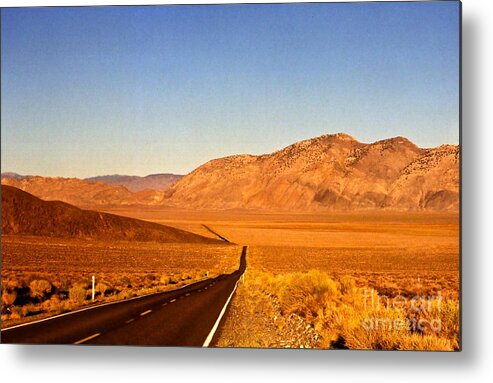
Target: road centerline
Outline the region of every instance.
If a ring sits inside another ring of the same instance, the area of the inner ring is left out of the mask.
[[[73,343],[76,344],[76,345],[84,343],[101,335],[101,333],[96,333],[92,335],[75,342]]]

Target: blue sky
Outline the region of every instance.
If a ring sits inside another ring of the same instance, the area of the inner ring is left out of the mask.
[[[300,140],[328,133],[346,132],[365,143],[402,134],[424,148],[459,141],[459,4],[454,2],[358,3],[192,6],[2,9],[1,60],[1,128],[2,170],[30,174],[83,177],[102,174],[147,174],[161,172],[186,173],[212,158],[241,153],[268,153]]]

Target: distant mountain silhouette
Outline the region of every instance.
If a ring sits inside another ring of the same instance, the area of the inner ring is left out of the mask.
[[[17,173],[13,172],[2,172],[1,174],[1,178],[9,178],[20,179],[30,177],[30,176],[21,175]]]
[[[173,174],[165,173],[163,174],[152,174],[144,177],[123,175],[109,175],[86,178],[85,180],[91,182],[102,182],[111,185],[118,185],[126,187],[130,191],[137,192],[149,189],[160,191],[166,190],[183,176]]]

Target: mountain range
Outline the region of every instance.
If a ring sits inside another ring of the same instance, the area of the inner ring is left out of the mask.
[[[326,135],[298,142],[274,153],[260,156],[246,155],[231,156],[210,161],[181,179],[165,192],[168,204],[198,208],[227,209],[242,208],[299,211],[381,209],[412,210],[457,210],[459,203],[459,146],[445,145],[429,149],[420,148],[405,138],[397,137],[366,144],[360,142],[346,134]]]
[[[160,174],[153,174],[145,176],[138,176],[122,175],[116,174],[112,175],[96,176],[83,179],[83,180],[95,183],[100,182],[107,185],[123,186],[132,192],[140,192],[148,189],[160,191],[166,190],[168,188],[183,176],[169,173],[164,173]],[[35,177],[30,175],[23,175],[13,172],[1,172],[1,179],[25,179]],[[46,179],[51,177],[42,177]]]
[[[8,178],[19,179],[31,177],[32,176],[26,175],[21,175],[17,173],[13,172],[2,172],[1,174],[1,178]]]
[[[2,178],[2,184],[12,186],[18,188],[36,196],[44,200],[52,201],[54,200],[61,201],[81,207],[88,208],[121,206],[144,205],[155,205],[161,203],[164,197],[164,192],[148,189],[137,192],[131,192],[126,187],[119,185],[109,185],[103,182],[94,182],[76,178],[30,176],[22,178]]]
[[[43,199],[64,201],[79,206],[149,205],[201,209],[246,209],[301,212],[318,211],[381,209],[411,211],[457,211],[459,207],[459,145],[444,145],[433,148],[421,148],[404,137],[396,137],[365,144],[342,132],[300,141],[273,153],[261,155],[237,155],[211,160],[183,177],[175,180],[162,190],[145,190],[133,192],[124,186],[76,179],[34,177],[20,178],[2,178],[2,182],[27,191]]]
[[[130,191],[137,192],[149,189],[160,191],[165,190],[181,178],[184,176],[173,174],[168,173],[162,174],[153,174],[142,177],[140,176],[115,175],[97,176],[84,179],[91,182],[102,182],[109,185],[117,185],[126,187]]]

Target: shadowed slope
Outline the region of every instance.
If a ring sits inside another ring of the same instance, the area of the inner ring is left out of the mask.
[[[104,240],[118,240],[195,243],[225,243],[218,240],[205,237],[167,226],[106,213],[81,209],[63,202],[55,201],[44,201],[12,186],[2,185],[2,235],[14,234],[59,237],[73,237]]]

